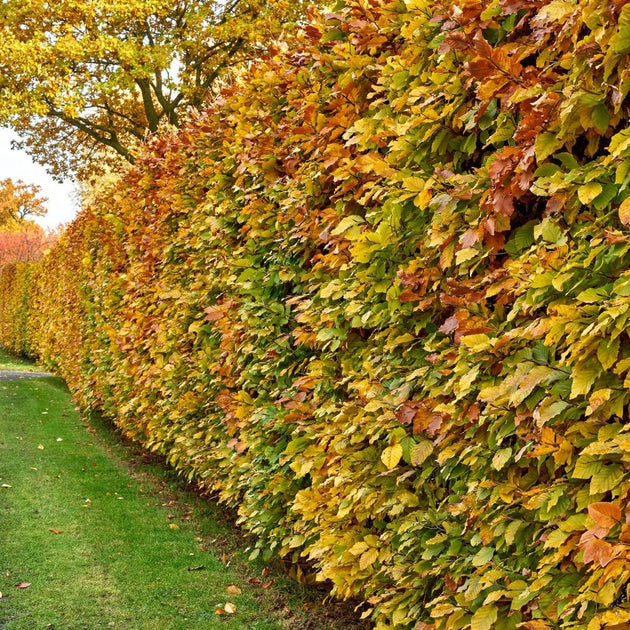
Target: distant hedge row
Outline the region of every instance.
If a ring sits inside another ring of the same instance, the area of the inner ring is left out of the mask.
[[[122,183],[82,213],[38,269],[3,270],[0,303],[2,344],[39,355],[65,377],[80,404],[112,416],[125,434],[166,456],[175,467],[237,509],[242,526],[258,535],[260,552],[288,557],[303,571],[331,581],[338,596],[359,596],[379,628],[454,629],[626,628],[630,618],[627,600],[630,581],[630,336],[630,125],[630,3],[587,0],[346,1],[339,1],[334,13],[306,27],[299,49],[280,50],[224,91],[222,97],[175,136],[155,141]]]

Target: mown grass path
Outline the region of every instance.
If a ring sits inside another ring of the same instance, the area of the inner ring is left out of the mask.
[[[291,586],[244,561],[244,552],[234,545],[235,532],[221,523],[221,512],[215,506],[178,487],[177,481],[156,464],[135,465],[128,448],[98,418],[85,423],[79,416],[62,381],[53,377],[0,381],[0,611],[0,627],[4,630],[40,629],[69,630],[108,628],[135,630],[241,628],[265,630],[279,628],[342,628],[357,627],[334,611],[332,619],[314,604],[302,601]],[[6,357],[0,354],[0,371],[7,366]]]

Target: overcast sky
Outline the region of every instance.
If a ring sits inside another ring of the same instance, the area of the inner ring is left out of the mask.
[[[41,187],[43,196],[48,198],[48,214],[44,217],[36,219],[38,223],[47,228],[53,228],[60,224],[69,222],[76,216],[77,206],[74,196],[74,186],[72,182],[67,182],[60,184],[54,181],[46,172],[44,167],[34,163],[28,155],[21,151],[11,150],[11,139],[15,137],[10,130],[0,128],[0,179],[10,178],[15,181],[20,179],[28,184],[35,184]]]

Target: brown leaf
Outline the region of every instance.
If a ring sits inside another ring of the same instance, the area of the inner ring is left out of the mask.
[[[22,582],[15,585],[15,588],[24,589],[29,587],[33,584],[26,582]]]
[[[242,594],[242,590],[238,587],[234,585],[229,585],[226,589],[227,592],[232,595],[240,595]]]
[[[396,413],[396,418],[400,424],[411,424],[415,417],[417,409],[416,405],[405,403],[399,408]]]
[[[233,603],[227,602],[224,607],[225,613],[230,614],[234,614],[236,611],[236,607]]]
[[[439,329],[439,331],[445,334],[449,334],[451,332],[455,330],[459,327],[459,321],[456,315],[454,315],[445,320],[445,321]]]
[[[56,528],[51,528],[48,530],[54,534],[59,534],[63,533],[63,530],[55,529]]]
[[[223,312],[219,307],[215,306],[210,306],[203,310],[206,315],[206,320],[211,321],[216,321],[220,320],[223,316]]]

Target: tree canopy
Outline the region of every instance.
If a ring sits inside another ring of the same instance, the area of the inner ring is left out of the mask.
[[[22,138],[18,144],[59,178],[70,171],[87,172],[117,155],[133,163],[138,144],[165,124],[180,126],[183,112],[200,106],[225,74],[256,54],[285,27],[304,15],[305,10],[318,0],[176,0],[63,0],[53,3],[42,0],[6,0],[0,9],[0,34],[4,42],[0,54],[0,123],[11,126]]]
[[[21,180],[15,181],[8,178],[0,181],[0,231],[5,232],[23,229],[22,228],[26,222],[31,223],[30,218],[36,216],[43,216],[48,212],[45,203],[47,199],[41,196],[41,188],[36,185],[27,184]]]

